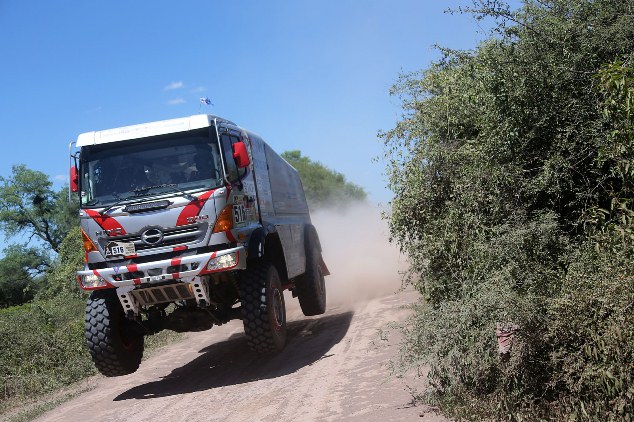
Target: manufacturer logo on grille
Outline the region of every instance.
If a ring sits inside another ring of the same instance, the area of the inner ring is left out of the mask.
[[[163,240],[164,236],[163,232],[161,230],[154,228],[144,231],[141,236],[141,240],[148,245],[157,245]]]

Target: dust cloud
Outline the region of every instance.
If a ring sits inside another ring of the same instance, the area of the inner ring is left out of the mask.
[[[353,308],[357,305],[371,299],[393,294],[400,288],[401,278],[399,271],[405,271],[406,261],[395,245],[388,243],[389,233],[387,222],[381,218],[381,209],[373,204],[366,202],[353,205],[345,209],[332,209],[320,210],[311,213],[311,219],[318,232],[322,246],[324,260],[332,275],[326,277],[326,284],[328,308],[340,306]]]

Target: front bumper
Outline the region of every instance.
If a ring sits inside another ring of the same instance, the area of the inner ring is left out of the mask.
[[[81,288],[85,290],[94,290],[110,288],[120,288],[144,284],[151,285],[171,280],[186,279],[219,272],[246,268],[246,252],[243,246],[209,253],[138,264],[92,270],[77,271],[78,280]],[[215,264],[220,260],[221,264],[208,268],[208,264],[212,259]],[[95,283],[87,283],[88,279],[93,280]]]

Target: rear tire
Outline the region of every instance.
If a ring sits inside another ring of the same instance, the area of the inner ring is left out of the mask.
[[[108,377],[122,376],[135,372],[140,364],[144,348],[144,336],[133,332],[130,327],[133,322],[126,319],[124,312],[114,290],[99,290],[92,293],[86,304],[85,323],[85,333],[88,349],[95,365],[99,372]]]
[[[274,265],[266,261],[254,261],[249,263],[250,267],[240,273],[239,287],[244,329],[249,346],[254,351],[260,353],[268,353],[282,350],[286,343],[287,332],[285,302],[279,274]]]
[[[297,279],[295,288],[303,314],[306,316],[320,315],[326,312],[326,289],[324,276],[320,265],[321,259],[321,248],[315,227],[311,225],[306,227],[305,239],[306,259],[306,271]]]

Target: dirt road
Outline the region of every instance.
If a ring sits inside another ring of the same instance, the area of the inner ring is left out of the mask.
[[[404,320],[410,312],[402,306],[415,302],[417,295],[413,292],[394,294],[400,285],[399,271],[404,266],[397,249],[387,243],[387,226],[380,216],[380,210],[365,203],[344,210],[324,210],[312,215],[324,249],[324,257],[333,275],[327,277],[328,311],[324,316],[306,318],[301,314],[297,300],[286,296],[288,315],[288,344],[281,354],[273,357],[256,357],[248,349],[240,320],[205,332],[188,334],[184,341],[170,346],[144,362],[136,373],[125,377],[109,379],[101,377],[91,378],[93,389],[40,417],[44,421],[314,421],[446,421],[411,404],[404,380],[388,376],[386,365],[399,348],[396,333],[390,334],[389,342],[381,340],[378,330],[385,329],[390,322]],[[410,379],[410,383],[421,383]]]
[[[46,421],[243,421],[331,421],[348,420],[371,421],[439,421],[444,419],[432,414],[420,416],[422,408],[412,406],[403,380],[389,377],[385,365],[398,346],[382,340],[376,331],[391,321],[403,320],[409,311],[400,307],[415,300],[413,293],[402,293],[368,301],[351,309],[342,306],[331,308],[324,316],[308,318],[302,316],[292,301],[289,305],[289,343],[282,353],[273,357],[256,357],[248,350],[240,320],[206,332],[189,334],[184,342],[169,346],[143,363],[135,374],[118,378],[95,377],[92,381],[95,385],[94,389],[43,415],[39,420]]]

